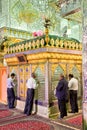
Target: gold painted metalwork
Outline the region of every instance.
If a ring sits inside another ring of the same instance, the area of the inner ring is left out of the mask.
[[[50,53],[44,52],[44,53],[40,53],[33,55],[35,54],[28,55],[27,58],[28,60],[39,59],[49,59],[47,58],[52,59],[64,59],[69,60],[71,59],[78,60],[76,59],[81,60],[82,59],[81,55],[77,55],[71,54],[71,57],[70,54],[65,54],[59,53],[61,54],[57,53],[49,52]]]
[[[66,64],[63,64],[59,63],[60,67],[64,70],[64,74],[66,74]]]
[[[22,44],[21,49],[23,52],[24,50],[24,44]]]
[[[43,53],[30,54],[28,55],[27,56],[28,63],[36,63],[34,62],[40,63],[40,61],[43,62],[47,60],[48,59],[53,62],[68,62],[66,61],[73,63],[71,62],[76,63],[81,63],[82,59],[82,56],[81,55],[67,54],[59,53],[55,52],[57,53],[51,52],[45,52]],[[9,64],[10,64],[12,63],[12,65],[14,60],[14,64],[19,64],[18,59],[15,57],[17,56],[10,58],[6,58],[6,62]]]
[[[35,45],[36,45],[35,41],[33,39],[32,45],[33,49],[35,49]]]
[[[82,66],[77,64],[76,65],[76,66],[78,69],[80,73],[82,70]]]
[[[36,40],[36,47],[39,48],[40,42],[40,40]]]
[[[63,64],[60,63],[58,64],[52,64],[51,66],[52,74],[53,76],[54,72],[59,65],[64,71],[64,74],[66,74],[66,64],[61,63]],[[57,62],[58,62],[58,61],[57,60]]]
[[[50,43],[53,48],[55,44],[55,43],[54,39],[52,39],[54,38],[50,39]]]
[[[59,39],[56,39],[55,41],[56,47],[59,47],[60,44]]]
[[[17,74],[18,72],[18,67],[16,66],[12,66],[10,67],[9,68],[9,74],[11,74],[13,72]]]
[[[75,44],[76,43],[72,42],[72,49],[75,49]]]
[[[28,50],[28,41],[25,45],[25,49]]]
[[[58,65],[59,64],[52,64],[51,66],[52,74],[53,76],[55,69],[56,71],[56,69]]]
[[[79,44],[79,49],[82,50],[82,43]]]
[[[36,72],[35,71],[38,66],[39,65],[35,64],[33,65],[32,66],[32,72]]]
[[[69,73],[72,73],[72,69],[74,66],[74,64],[69,64],[68,69]]]
[[[63,47],[63,40],[60,40],[59,43],[61,44],[59,44],[62,49]]]
[[[76,50],[77,48],[77,51],[79,46],[77,42],[76,44]]]
[[[31,60],[27,62],[30,64],[37,64],[44,63],[48,60],[44,59],[39,59],[41,60],[35,59],[37,60]]]
[[[37,39],[38,40],[34,41],[35,40],[27,42],[24,44],[25,43],[21,44],[17,45],[19,44],[15,44],[15,46],[16,47],[12,46],[14,47],[12,48],[16,48],[14,49],[11,48],[13,47],[10,47],[8,45],[8,47],[5,48],[5,52],[12,53],[16,52],[20,52],[26,50],[36,49],[42,47],[40,48],[47,47],[49,46],[50,47],[56,47],[60,49],[64,49],[77,50],[82,50],[82,44],[77,42],[72,41],[68,41],[60,40],[59,42],[59,39],[55,39],[54,41],[53,37],[51,40],[49,37],[48,32],[46,32],[45,40],[42,38],[41,40]],[[7,44],[10,45],[9,44],[7,41],[5,44],[6,47],[7,45]],[[46,45],[45,47],[45,41],[47,42],[46,43]],[[45,29],[48,30],[48,28]]]
[[[48,33],[49,35],[49,29],[47,28],[45,28],[45,32],[46,36],[45,39],[47,48],[49,45],[49,43],[50,39]]]
[[[39,64],[38,68],[39,66],[41,70],[44,75],[45,69],[45,68],[44,64]]]
[[[41,45],[42,49],[44,46],[44,42],[45,42],[43,38],[41,40]]]
[[[28,46],[31,51],[31,43],[30,41]]]

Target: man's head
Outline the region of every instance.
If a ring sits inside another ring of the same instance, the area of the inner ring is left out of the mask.
[[[69,74],[69,79],[73,78],[74,77],[73,74]]]
[[[33,74],[32,72],[31,77],[36,78],[36,76],[34,72]]]
[[[16,76],[15,75],[14,73],[11,73],[11,77],[12,79]]]
[[[60,73],[59,80],[64,79],[64,75],[62,73],[61,75]]]

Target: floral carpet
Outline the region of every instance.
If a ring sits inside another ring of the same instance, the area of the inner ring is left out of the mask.
[[[54,130],[54,128],[50,122],[49,123],[47,119],[43,120],[40,119],[42,118],[36,115],[31,116],[27,116],[20,111],[16,109],[8,109],[8,108],[3,110],[3,109],[1,109],[2,108],[3,108],[3,105],[0,104],[0,125],[0,130]]]
[[[6,110],[7,109],[7,105],[1,104],[0,102],[0,110]]]
[[[23,112],[16,109],[1,109],[2,108],[3,108],[5,107],[1,107],[4,105],[1,106],[0,104],[0,126],[0,130],[71,130],[74,128],[77,128],[78,130],[82,130],[82,115],[81,113],[75,114],[68,116],[65,118],[61,120],[57,119],[49,119],[41,117],[37,115],[25,116],[27,115],[23,114]],[[63,125],[64,123],[64,127]],[[60,128],[61,127],[63,128]],[[66,129],[65,128],[66,126]],[[71,126],[71,129],[70,128]],[[70,129],[67,129],[68,128]]]
[[[53,126],[51,126],[46,123],[44,123],[40,121],[36,121],[30,120],[32,121],[23,121],[10,124],[2,126],[0,126],[0,130],[54,130],[52,127]],[[7,129],[7,128],[8,128],[9,129]]]
[[[6,117],[13,115],[12,114],[12,112],[8,110],[0,110],[0,119]]]
[[[82,124],[82,114],[79,115],[75,117],[72,117],[72,118],[65,120],[70,124],[76,126],[81,126]]]

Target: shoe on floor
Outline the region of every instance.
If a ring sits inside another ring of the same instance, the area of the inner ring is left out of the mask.
[[[59,116],[58,118],[59,120],[63,119],[63,117]]]
[[[11,109],[15,108],[14,105],[13,107],[9,107],[9,109]]]
[[[74,113],[76,112],[70,111],[68,112],[70,113]]]

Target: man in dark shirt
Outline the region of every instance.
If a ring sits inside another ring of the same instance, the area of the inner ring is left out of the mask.
[[[67,116],[66,102],[67,92],[68,87],[68,83],[65,79],[63,74],[60,74],[59,81],[59,82],[56,88],[56,95],[58,99],[58,105],[60,113],[60,118],[64,118],[62,117]]]

